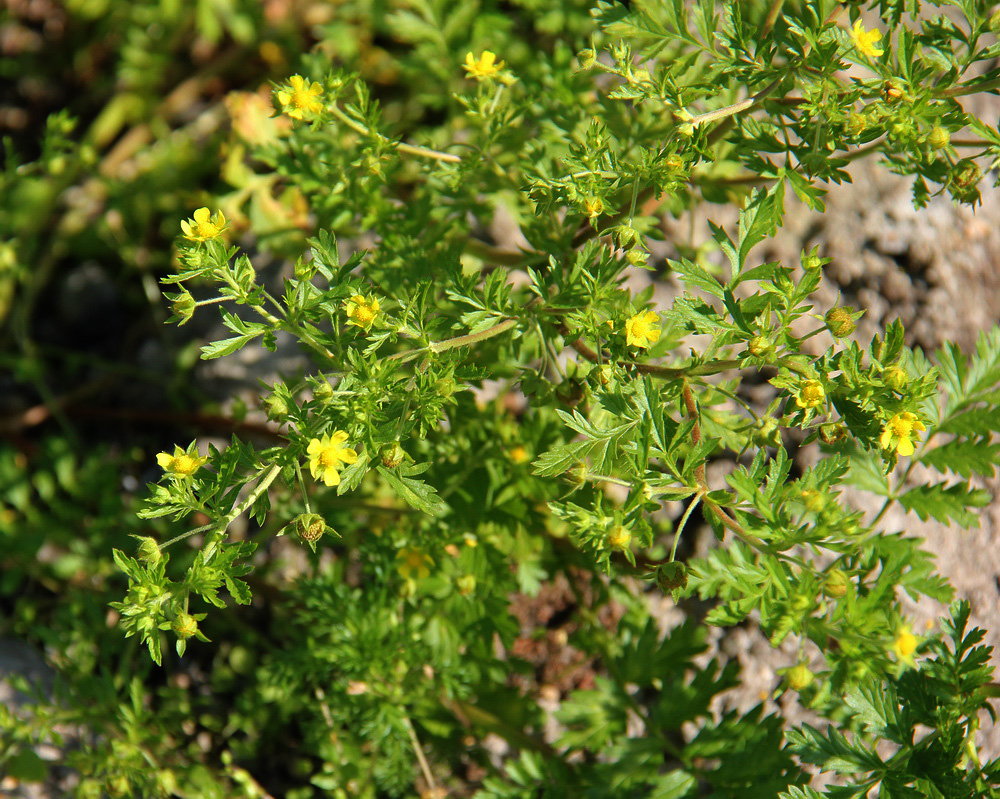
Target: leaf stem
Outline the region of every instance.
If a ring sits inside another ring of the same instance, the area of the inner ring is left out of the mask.
[[[402,142],[395,142],[387,137],[352,118],[338,106],[334,104],[328,107],[332,114],[350,128],[361,135],[375,138],[384,143],[392,145],[400,152],[421,157],[433,159],[449,163],[460,163],[462,159],[456,155]]]

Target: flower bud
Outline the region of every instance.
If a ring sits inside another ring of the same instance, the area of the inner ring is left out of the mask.
[[[855,138],[863,134],[869,124],[867,116],[863,113],[851,112],[847,117],[844,124],[845,133],[850,137]]]
[[[933,149],[938,150],[943,149],[950,144],[950,134],[946,129],[940,126],[934,126],[927,136],[927,142]]]
[[[564,472],[563,475],[564,479],[576,488],[583,486],[587,482],[588,472],[587,466],[584,462],[580,462]]]
[[[183,325],[191,319],[197,306],[193,296],[185,289],[179,294],[173,297],[173,301],[170,307],[173,314],[180,319],[179,325]]]
[[[767,358],[774,353],[774,345],[770,338],[760,335],[751,338],[747,344],[747,353],[753,357],[762,358]]]
[[[819,437],[822,442],[829,445],[836,444],[845,438],[847,433],[846,427],[842,423],[830,422],[821,425],[819,429]]]
[[[823,260],[814,252],[807,254],[803,253],[801,260],[802,266],[804,270],[808,271],[821,268],[823,264]]]
[[[882,96],[886,103],[895,103],[902,99],[904,95],[902,87],[897,83],[893,81],[884,81],[882,88]]]
[[[329,382],[325,380],[316,383],[313,389],[313,396],[315,400],[325,403],[333,397],[333,388]]]
[[[648,261],[649,253],[639,248],[632,248],[626,252],[625,256],[630,265],[637,267],[645,267]]]
[[[808,511],[812,513],[819,513],[826,507],[826,498],[821,492],[811,489],[806,489],[801,492],[800,499]]]
[[[588,48],[580,51],[577,55],[578,60],[580,61],[580,69],[588,69],[592,67],[596,60],[596,56],[593,50]]]
[[[825,316],[825,320],[827,328],[834,337],[838,339],[847,337],[856,330],[856,325],[853,307],[836,307],[829,310]]]
[[[458,593],[462,596],[468,596],[476,589],[476,581],[475,575],[467,574],[459,576],[456,580],[456,586]]]
[[[623,551],[628,548],[631,541],[632,536],[630,531],[622,525],[614,525],[608,535],[608,544],[614,549]]]
[[[178,614],[171,623],[171,629],[182,639],[188,639],[197,634],[198,630],[197,620],[190,614],[183,612]]]
[[[897,365],[892,365],[883,371],[883,379],[886,386],[897,392],[902,392],[908,381],[908,377],[906,371],[901,367]]]
[[[839,598],[845,596],[847,592],[849,580],[847,574],[842,570],[838,568],[834,568],[828,572],[823,586],[823,591],[828,597],[835,598]]]
[[[451,378],[442,378],[435,382],[435,390],[439,397],[446,398],[452,396],[455,392],[457,384],[455,380]]]
[[[394,469],[400,465],[404,460],[406,455],[405,451],[398,442],[394,442],[393,444],[389,445],[382,450],[381,457],[382,464],[387,468]]]
[[[327,526],[324,519],[320,515],[313,513],[303,513],[296,517],[292,524],[296,533],[301,540],[312,545],[322,537],[327,530]]]
[[[809,686],[814,680],[814,676],[806,664],[801,663],[786,671],[785,676],[788,686],[794,690],[799,691],[803,690]]]
[[[146,536],[136,536],[139,541],[138,555],[141,560],[151,565],[156,565],[162,558],[161,550],[153,538]]]
[[[656,581],[658,585],[665,593],[686,587],[688,581],[688,577],[685,565],[677,560],[658,566],[656,573]]]
[[[755,444],[762,447],[768,446],[777,448],[781,446],[780,424],[777,419],[771,416],[765,416],[760,421],[753,433],[753,439]]]
[[[268,420],[280,422],[288,418],[289,409],[285,400],[276,394],[272,394],[262,400],[262,404],[264,408]]]
[[[589,196],[583,200],[584,210],[589,218],[593,219],[601,215],[604,211],[604,204],[602,198]]]

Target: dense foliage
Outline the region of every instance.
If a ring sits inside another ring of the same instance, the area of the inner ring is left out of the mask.
[[[298,19],[273,4],[136,2],[67,4],[65,30],[104,47],[75,54],[115,61],[117,77],[87,86],[108,101],[49,114],[40,150],[8,137],[0,257],[15,386],[31,386],[46,424],[0,452],[4,606],[11,631],[45,647],[59,677],[28,711],[2,710],[0,765],[22,782],[54,778],[33,744],[64,741],[76,796],[317,796],[644,797],[991,796],[1000,784],[1000,760],[982,761],[974,741],[997,690],[967,603],[954,603],[939,629],[918,636],[900,608],[900,592],[949,603],[953,592],[917,539],[879,524],[890,507],[969,527],[990,498],[976,483],[1000,462],[1000,328],[983,333],[975,352],[911,350],[899,321],[865,343],[854,338],[859,309],[814,305],[827,260],[817,248],[793,263],[761,262],[755,249],[782,225],[789,197],[822,211],[826,184],[848,181],[851,160],[877,157],[911,179],[916,206],[938,193],[971,205],[1000,152],[1000,132],[963,109],[960,97],[997,90],[1000,22],[988,3],[836,2],[437,2],[307,4]],[[181,325],[160,342],[171,368],[124,382],[122,397],[146,380],[173,403],[172,440],[143,426],[102,455],[99,431],[71,417],[70,383],[83,375],[99,397],[111,352],[82,357],[41,337],[37,320],[56,271],[69,260],[119,257],[130,301]],[[735,711],[724,700],[741,679],[737,663],[713,650],[711,629],[749,623],[796,650],[768,701],[789,693],[814,722],[798,725],[773,702]],[[259,351],[284,357],[253,398],[212,406],[197,386],[194,354],[251,368]],[[739,208],[738,225],[712,225],[714,247],[664,239],[660,219],[712,204]],[[865,516],[850,500],[858,490],[884,498],[881,513]],[[687,619],[667,630],[657,606],[666,593]],[[631,289],[643,268],[675,294]],[[27,51],[19,61],[54,81],[59,64],[34,63]]]

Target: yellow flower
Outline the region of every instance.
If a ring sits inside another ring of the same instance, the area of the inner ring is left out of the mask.
[[[886,424],[880,439],[880,444],[883,449],[890,449],[895,448],[900,456],[911,456],[915,450],[912,438],[917,433],[926,430],[925,425],[919,421],[917,416],[910,412],[902,412],[893,416]]]
[[[916,665],[913,656],[917,648],[919,642],[917,637],[913,635],[909,625],[903,625],[898,631],[894,642],[892,646],[892,650],[898,660],[912,666]]]
[[[601,198],[593,197],[588,197],[584,199],[584,209],[588,217],[592,219],[601,215],[604,210],[604,204]]]
[[[430,575],[430,567],[434,565],[432,559],[426,554],[416,548],[404,548],[397,553],[397,571],[406,579],[412,579],[415,575],[417,579],[422,579]]]
[[[334,486],[340,483],[339,469],[344,465],[356,463],[358,457],[356,451],[345,446],[348,436],[345,431],[336,431],[331,435],[325,435],[318,439],[312,439],[309,443],[307,449],[310,471],[314,479],[322,479],[326,486]]]
[[[472,52],[468,52],[466,58],[464,68],[469,74],[468,76],[478,80],[491,79],[497,77],[504,65],[503,61],[496,62],[496,55],[492,52],[487,50],[482,53],[477,61]]]
[[[187,478],[192,475],[208,460],[208,456],[199,456],[196,445],[192,443],[186,451],[175,444],[173,455],[165,452],[156,455],[158,465],[173,477],[180,478]]]
[[[850,34],[852,41],[859,52],[870,58],[875,58],[881,56],[885,50],[876,46],[876,43],[882,39],[882,32],[877,30],[866,31],[859,18],[854,24]]]
[[[625,325],[626,336],[628,345],[646,349],[658,340],[661,334],[658,315],[652,311],[645,311],[637,314],[628,319]]]
[[[308,83],[301,75],[293,75],[289,80],[289,85],[277,91],[276,96],[282,107],[282,112],[292,118],[302,120],[322,110],[324,104],[319,100],[323,92],[322,86],[317,82]]]
[[[344,307],[348,318],[348,323],[363,328],[366,332],[370,329],[379,310],[380,306],[378,300],[373,296],[366,298],[361,295],[354,295],[346,302]]]
[[[221,211],[217,212],[213,219],[207,206],[196,210],[193,215],[193,219],[181,221],[181,227],[186,239],[197,242],[203,242],[218,237],[226,227],[226,219]]]
[[[825,391],[821,383],[815,380],[804,380],[800,384],[796,397],[796,403],[798,407],[806,409],[818,407],[824,404],[826,399]]]

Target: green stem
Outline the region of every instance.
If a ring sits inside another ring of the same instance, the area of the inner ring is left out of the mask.
[[[352,118],[336,105],[332,105],[328,108],[334,116],[360,135],[374,138],[393,147],[400,152],[450,163],[460,163],[462,159],[458,156],[415,145],[408,144],[401,142],[395,142]]]
[[[676,553],[683,530],[690,516],[704,495],[704,490],[699,490],[689,504],[678,524],[668,562],[674,562],[676,557]]]
[[[508,318],[496,325],[481,332],[457,337],[438,342],[432,342],[425,347],[405,352],[398,353],[388,358],[389,361],[397,360],[402,363],[406,363],[414,359],[423,353],[428,352],[437,354],[453,348],[474,344],[503,333],[515,326],[519,321],[514,318]]]

